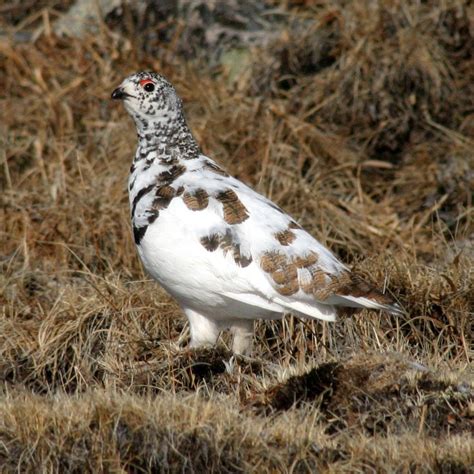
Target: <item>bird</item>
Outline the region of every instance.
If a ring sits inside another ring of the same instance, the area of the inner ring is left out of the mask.
[[[232,353],[246,356],[252,353],[255,319],[277,320],[289,313],[301,318],[334,321],[343,314],[369,308],[397,315],[401,313],[401,307],[353,272],[276,204],[231,175],[212,159],[202,153],[186,121],[182,102],[175,88],[163,75],[150,71],[142,71],[127,76],[111,94],[112,99],[121,101],[137,128],[138,144],[130,170],[128,185],[132,228],[137,251],[145,269],[179,304],[188,320],[190,332],[189,348],[213,347],[223,329],[232,331]]]

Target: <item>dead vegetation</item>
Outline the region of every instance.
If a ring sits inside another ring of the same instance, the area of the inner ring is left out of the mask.
[[[189,32],[171,23],[169,37],[144,45],[132,38],[133,15],[123,29],[117,15],[100,25],[98,33],[77,39],[55,37],[51,26],[63,7],[54,2],[31,3],[22,14],[14,1],[3,5],[0,42],[1,138],[0,377],[0,462],[2,472],[168,471],[269,472],[469,472],[474,463],[472,347],[474,294],[473,260],[474,12],[469,2],[284,2],[273,5],[283,11],[268,42],[240,45],[236,77],[225,60],[217,65],[183,50]],[[127,73],[146,68],[163,72],[176,86],[185,101],[191,127],[203,149],[231,172],[273,199],[368,279],[387,288],[409,314],[401,318],[367,311],[334,324],[286,319],[281,322],[257,322],[254,359],[231,359],[226,334],[215,351],[187,351],[188,329],[177,305],[142,272],[131,237],[125,181],[135,146],[134,129],[122,110],[109,102],[110,93]]]

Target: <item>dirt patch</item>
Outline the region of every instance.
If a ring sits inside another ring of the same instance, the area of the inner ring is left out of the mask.
[[[384,362],[363,362],[351,360],[342,363],[331,362],[323,364],[301,375],[291,377],[286,381],[267,390],[260,399],[251,403],[266,413],[277,412],[301,406],[305,403],[317,403],[325,420],[328,424],[327,433],[333,433],[348,429],[361,428],[369,435],[401,431],[409,426],[418,426],[418,432],[426,432],[433,436],[438,436],[471,432],[474,426],[472,407],[474,392],[467,384],[455,385],[439,379],[434,373],[424,371],[413,365],[388,360]]]
[[[341,369],[341,365],[337,363],[325,363],[303,375],[290,377],[285,383],[276,386],[268,390],[265,395],[267,397],[266,406],[274,410],[286,410],[296,405],[297,406],[306,401],[313,401],[321,397],[320,402],[322,407],[327,407],[328,403],[334,395],[334,391],[339,382],[338,375]]]
[[[222,374],[226,371],[225,360],[231,358],[231,353],[221,348],[215,349],[209,349],[201,349],[184,351],[183,354],[176,358],[172,366],[173,370],[184,371],[191,381],[192,381],[191,386],[195,386],[195,384],[203,380],[208,381],[213,377]]]
[[[206,386],[210,391],[228,394],[233,392],[236,386],[240,384],[243,378],[251,385],[264,370],[264,365],[261,361],[236,356],[221,346],[213,348],[205,348],[174,350],[166,350],[167,361],[163,362],[164,352],[158,350],[153,357],[144,362],[133,363],[129,365],[127,369],[121,368],[124,374],[128,372],[129,376],[124,384],[131,390],[140,393],[161,393],[163,385],[175,393],[179,392],[196,391],[199,387]]]

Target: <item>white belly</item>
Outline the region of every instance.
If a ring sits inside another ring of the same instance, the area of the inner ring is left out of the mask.
[[[247,318],[251,319],[264,318],[273,319],[281,317],[284,310],[261,295],[256,286],[252,283],[256,275],[261,273],[255,271],[255,262],[244,268],[237,266],[229,252],[226,256],[220,249],[210,252],[201,244],[198,235],[202,235],[203,217],[208,227],[210,223],[205,216],[196,211],[186,220],[177,217],[181,214],[178,201],[176,204],[160,214],[159,218],[149,226],[137,249],[147,272],[163,286],[182,305],[217,319],[236,318]]]

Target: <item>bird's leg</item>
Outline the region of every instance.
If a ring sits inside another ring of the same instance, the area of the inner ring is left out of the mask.
[[[191,339],[189,346],[191,348],[214,345],[219,335],[220,329],[216,322],[190,309],[185,308],[184,311],[188,319],[190,327]]]
[[[242,355],[250,355],[253,346],[254,324],[253,320],[249,319],[241,319],[234,322],[230,328],[233,335],[233,339],[232,350],[235,354]]]

